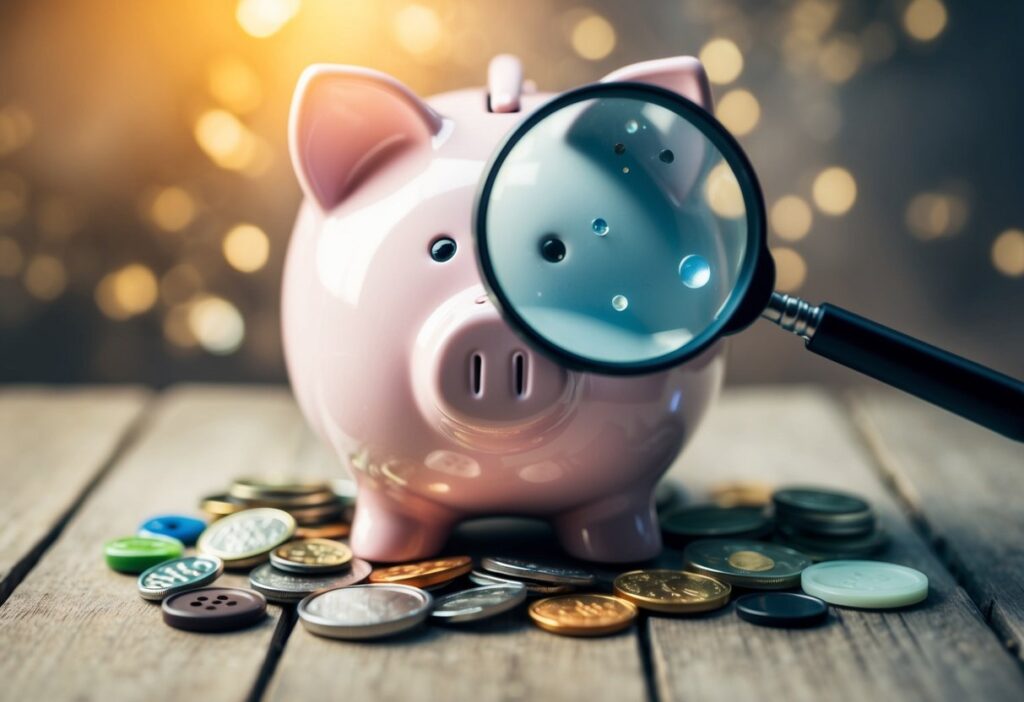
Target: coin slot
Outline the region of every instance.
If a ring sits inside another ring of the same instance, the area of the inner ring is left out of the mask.
[[[525,355],[518,351],[513,354],[512,360],[513,370],[513,385],[514,391],[517,397],[521,398],[525,397],[527,384],[526,370],[526,360]]]
[[[484,360],[482,354],[478,352],[474,352],[471,358],[470,379],[472,392],[474,396],[481,397],[483,393],[483,372]]]

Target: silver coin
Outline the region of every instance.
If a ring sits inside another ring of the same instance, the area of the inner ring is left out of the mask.
[[[138,580],[138,592],[144,599],[158,601],[171,595],[202,587],[213,582],[223,573],[224,565],[220,558],[213,556],[185,556],[155,565],[140,574]]]
[[[479,586],[498,585],[523,585],[527,590],[529,596],[547,596],[572,593],[576,590],[575,586],[563,584],[544,583],[526,580],[518,580],[510,577],[474,570],[468,576],[470,581]]]
[[[312,594],[301,601],[298,607],[298,614],[306,629],[317,635],[341,639],[371,639],[394,635],[418,626],[428,617],[433,605],[433,597],[423,590],[409,586],[393,584],[369,584],[328,590]]]
[[[527,593],[526,587],[521,584],[501,584],[478,587],[447,595],[436,600],[431,617],[436,621],[455,623],[472,622],[495,616],[515,608],[525,601]]]
[[[372,565],[360,559],[353,559],[349,570],[345,572],[319,575],[302,575],[283,571],[273,567],[271,563],[265,563],[252,571],[249,575],[249,581],[252,588],[265,596],[268,601],[279,603],[294,603],[317,591],[353,586],[365,580],[372,570]]]
[[[271,508],[256,508],[241,511],[224,517],[212,523],[201,535],[197,543],[197,550],[204,555],[214,555],[220,557],[228,567],[257,563],[265,559],[271,550],[289,540],[294,534],[296,527],[295,519],[285,511]]]
[[[584,586],[593,585],[596,579],[593,573],[577,568],[519,558],[501,557],[487,557],[482,559],[481,565],[484,570],[494,573],[531,580],[552,583]]]
[[[836,490],[807,487],[792,487],[778,490],[773,494],[773,501],[777,511],[803,515],[814,515],[840,517],[870,511],[870,505],[859,496]]]

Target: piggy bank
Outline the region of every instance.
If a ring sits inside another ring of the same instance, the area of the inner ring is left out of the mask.
[[[421,99],[394,78],[365,68],[325,65],[308,67],[298,83],[290,118],[290,151],[304,198],[290,243],[283,282],[283,332],[288,371],[299,405],[313,428],[351,468],[360,489],[350,539],[354,553],[373,562],[400,562],[432,556],[442,549],[453,527],[466,518],[501,514],[549,519],[565,551],[576,557],[601,562],[636,562],[656,556],[662,543],[653,502],[654,486],[694,432],[721,385],[725,365],[721,343],[681,366],[645,376],[606,376],[569,370],[532,348],[502,318],[485,291],[478,268],[471,224],[474,198],[487,161],[504,136],[550,96],[530,89],[514,56],[498,56],[489,67],[486,89],[466,89]],[[700,62],[688,56],[632,64],[603,79],[656,83],[710,109],[710,91]]]

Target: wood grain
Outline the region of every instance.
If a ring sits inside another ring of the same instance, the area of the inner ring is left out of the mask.
[[[717,481],[744,478],[780,485],[800,483],[840,487],[864,495],[875,507],[895,543],[878,558],[917,567],[929,576],[932,590],[927,601],[913,608],[887,613],[834,608],[828,625],[801,632],[758,627],[738,619],[732,606],[709,616],[692,618],[650,617],[648,623],[658,694],[665,700],[822,699],[1018,700],[1024,698],[1024,674],[985,623],[979,610],[918,536],[876,474],[871,458],[842,408],[819,391],[770,389],[731,392],[714,410],[692,446],[671,471],[698,497]],[[665,561],[680,563],[679,552],[668,552]]]
[[[79,499],[107,465],[146,403],[149,393],[137,388],[103,389],[94,388],[62,389],[21,387],[0,390],[0,469],[3,479],[0,494],[0,597],[2,603],[49,543]]]
[[[108,539],[131,533],[149,515],[167,511],[193,513],[201,495],[224,490],[229,480],[241,474],[289,474],[327,470],[330,462],[312,439],[286,390],[188,388],[165,393],[139,439],[110,470],[44,557],[0,610],[0,696],[14,700],[107,700],[172,699],[235,700],[246,698],[253,690],[270,649],[280,611],[275,606],[262,624],[242,632],[206,635],[177,631],[163,624],[159,607],[138,597],[134,577],[111,572],[102,561],[102,545]],[[245,584],[244,576],[222,577],[220,584]],[[45,472],[49,467],[42,463],[22,467]]]
[[[885,474],[947,564],[999,634],[1018,657],[1024,658],[1024,508],[1020,499],[1024,486],[1024,446],[910,397],[892,391],[858,392],[851,397],[856,422]]]

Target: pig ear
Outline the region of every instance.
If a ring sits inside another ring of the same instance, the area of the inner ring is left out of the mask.
[[[442,127],[441,117],[403,85],[389,76],[372,70],[349,66],[313,65],[304,71],[298,83],[291,107],[289,130],[289,145],[294,168],[305,194],[317,201],[323,210],[330,209],[387,162],[415,150],[429,148],[432,138]]]
[[[697,58],[686,56],[678,56],[633,64],[619,69],[605,76],[601,82],[628,81],[648,83],[671,90],[687,98],[710,112],[713,110],[712,97],[707,77],[702,64]]]

